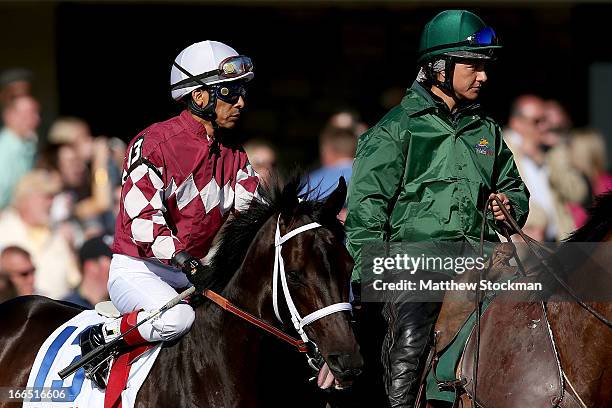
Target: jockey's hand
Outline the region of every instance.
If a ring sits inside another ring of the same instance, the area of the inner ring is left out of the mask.
[[[196,293],[201,293],[209,286],[208,282],[210,279],[211,271],[197,258],[190,255],[189,253],[183,251],[177,253],[172,257],[171,262],[174,266],[180,268],[187,277],[190,283],[192,283],[196,289]]]
[[[501,221],[506,221],[506,219],[502,212],[502,211],[497,201],[493,201],[490,205],[494,216],[496,220]],[[496,197],[503,203],[506,209],[510,212],[512,207],[508,198],[504,193],[490,193],[489,199]]]
[[[317,379],[317,383],[318,387],[322,389],[326,389],[332,386],[335,382],[335,378],[333,374],[325,362],[318,374]]]

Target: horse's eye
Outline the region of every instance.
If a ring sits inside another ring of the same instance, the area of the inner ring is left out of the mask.
[[[293,283],[301,283],[302,281],[302,277],[299,271],[293,270],[288,270],[290,271],[286,271],[287,279]]]

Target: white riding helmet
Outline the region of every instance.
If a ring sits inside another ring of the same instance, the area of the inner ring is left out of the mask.
[[[242,80],[249,81],[254,77],[253,66],[250,58],[239,54],[232,48],[220,42],[208,40],[192,44],[179,53],[174,62],[171,71],[170,82],[172,98],[178,101],[184,96],[205,85],[210,85],[229,81]]]

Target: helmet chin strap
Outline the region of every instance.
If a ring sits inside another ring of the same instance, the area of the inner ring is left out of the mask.
[[[444,81],[442,84],[443,90],[449,93],[450,96],[456,99],[454,90],[453,85],[453,79],[455,67],[455,61],[454,57],[447,56],[443,59],[445,59],[445,73],[444,71],[445,76]]]
[[[219,125],[216,121],[216,104],[217,100],[216,93],[211,91],[211,87],[198,78],[194,76],[174,61],[173,65],[182,72],[198,84],[201,85],[201,89],[205,90],[208,93],[209,97],[208,103],[203,107],[201,107],[195,102],[191,92],[188,96],[187,107],[191,113],[207,121],[211,122],[213,129],[218,129]]]
[[[444,72],[444,80],[440,82],[437,78],[438,73],[434,71],[433,64],[425,64],[426,72],[429,84],[436,86],[449,96],[456,100],[456,98],[453,86],[453,79],[455,67],[455,58],[451,56],[446,56],[446,55],[441,58],[445,61]]]
[[[207,121],[211,122],[214,130],[220,128],[216,121],[217,116],[216,113],[216,104],[217,100],[216,93],[210,90],[211,89],[207,87],[203,89],[208,93],[209,97],[208,103],[204,107],[200,107],[194,100],[190,93],[189,98],[187,103],[187,107],[191,113]]]

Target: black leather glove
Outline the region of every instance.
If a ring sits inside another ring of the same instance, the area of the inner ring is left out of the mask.
[[[181,269],[186,275],[190,283],[194,285],[197,293],[201,293],[211,285],[212,281],[211,277],[212,275],[210,268],[206,266],[197,258],[184,251],[182,251],[177,253],[172,257],[171,262],[173,265]]]

